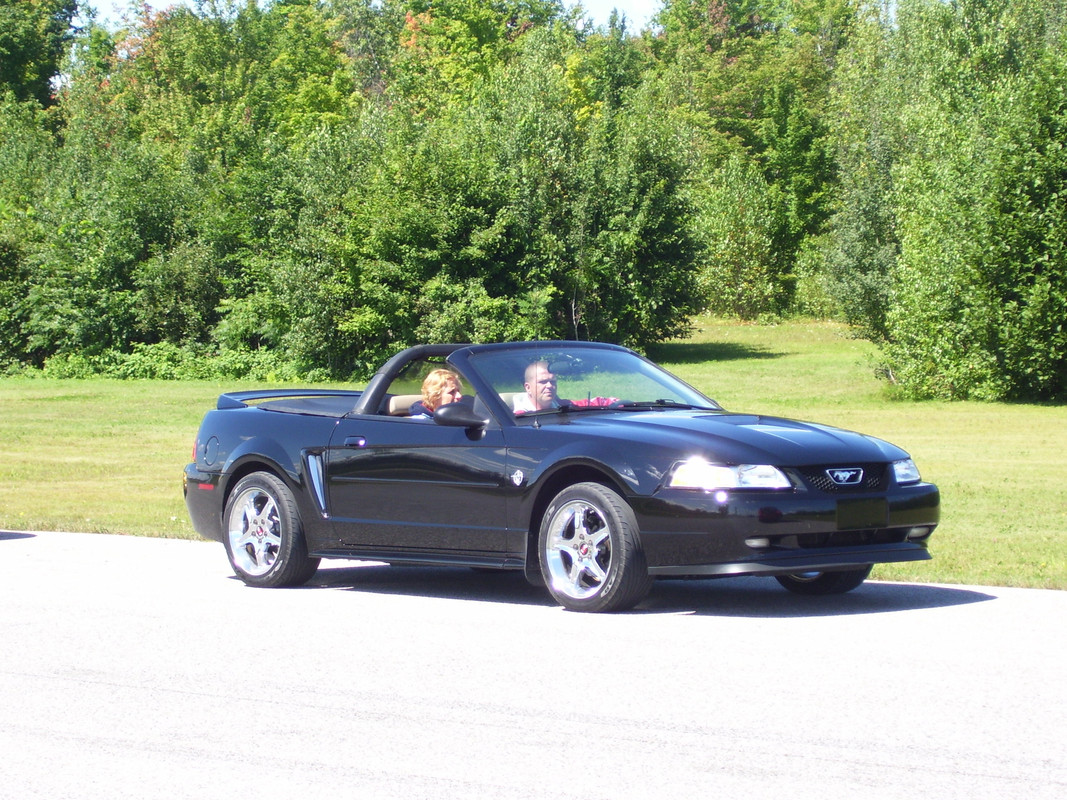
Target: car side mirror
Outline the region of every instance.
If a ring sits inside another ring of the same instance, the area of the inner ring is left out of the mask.
[[[454,427],[461,427],[471,429],[483,429],[489,424],[489,420],[477,414],[470,407],[463,403],[457,402],[441,406],[434,411],[433,418],[436,424]]]

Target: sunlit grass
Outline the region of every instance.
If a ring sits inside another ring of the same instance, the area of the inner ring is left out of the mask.
[[[911,452],[925,476],[942,489],[942,523],[931,542],[934,561],[876,568],[875,578],[1067,589],[1067,407],[1005,404],[901,402],[875,376],[872,345],[849,337],[842,326],[818,322],[790,322],[772,327],[700,318],[693,338],[657,347],[650,355],[729,409],[813,420],[880,436]],[[64,530],[194,538],[181,494],[181,477],[200,419],[221,391],[248,386],[202,382],[37,380],[8,378],[0,381],[0,528],[11,530]]]
[[[201,417],[223,388],[217,384],[146,381],[7,379],[0,381],[0,526],[10,530],[65,530],[195,538],[181,495],[181,471],[190,456],[193,438]]]

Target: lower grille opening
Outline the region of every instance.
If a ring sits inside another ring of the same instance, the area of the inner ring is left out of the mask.
[[[778,537],[771,536],[771,546],[789,549],[813,549],[833,547],[854,547],[882,544],[892,544],[905,542],[908,529],[867,529],[861,530],[790,535]]]

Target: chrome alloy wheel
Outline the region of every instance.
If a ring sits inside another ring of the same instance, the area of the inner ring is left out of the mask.
[[[276,499],[261,487],[251,486],[243,491],[232,504],[227,526],[230,548],[235,565],[251,576],[261,576],[267,573],[275,563],[282,543],[281,524]]]
[[[608,575],[611,562],[611,530],[603,512],[585,500],[571,500],[557,509],[549,524],[545,555],[551,582],[556,591],[575,599],[583,599],[595,596],[601,589]]]

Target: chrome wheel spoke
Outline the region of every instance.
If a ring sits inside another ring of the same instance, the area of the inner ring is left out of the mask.
[[[568,572],[567,581],[572,593],[580,593],[582,590],[582,576],[584,572],[584,568],[580,561],[576,559],[572,559]]]
[[[252,544],[252,553],[251,557],[255,564],[261,567],[268,567],[273,563],[272,552],[276,552],[276,550],[272,550],[272,546],[269,540],[265,538],[254,538]]]
[[[592,536],[592,542],[596,551],[600,551],[601,549],[610,545],[610,531],[607,526],[603,526],[596,534]]]
[[[576,557],[576,550],[574,546],[573,540],[560,534],[556,534],[552,538],[550,545],[551,551],[557,554],[566,553],[572,558]]]
[[[607,576],[606,572],[595,558],[587,558],[584,563],[584,570],[593,577],[598,584],[603,582]]]

